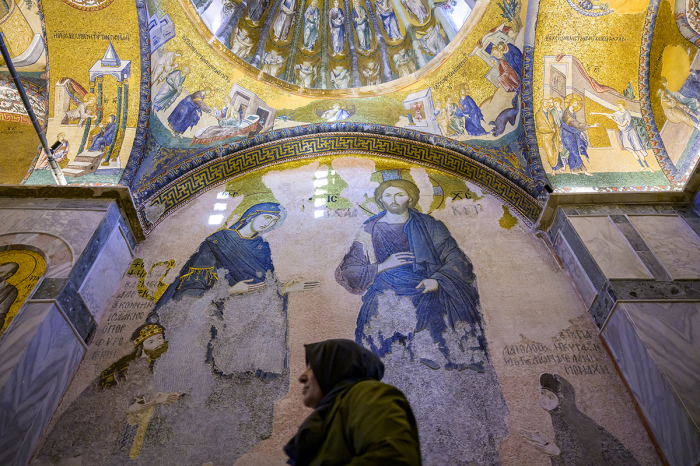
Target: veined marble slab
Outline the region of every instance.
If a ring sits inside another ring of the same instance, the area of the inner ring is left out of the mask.
[[[647,269],[624,237],[609,217],[570,217],[569,220],[602,271],[608,279],[654,279],[653,275]]]
[[[23,352],[0,388],[0,465],[22,466],[26,465],[42,433],[58,405],[82,358],[85,353],[85,349],[59,311],[52,303],[37,303],[37,308],[48,309],[39,325],[35,326],[35,322],[25,321],[25,325],[33,326],[35,330],[24,342]]]
[[[76,258],[80,256],[92,237],[93,234],[105,216],[105,211],[83,210],[50,210],[40,211],[28,209],[10,209],[2,208],[0,212],[0,234],[9,234],[18,233],[26,235],[25,239],[29,238],[32,233],[49,233],[64,240],[73,249]]]
[[[28,302],[13,320],[0,340],[0,384],[1,388],[7,380],[26,349],[53,306],[53,303],[44,303]]]
[[[700,239],[681,217],[655,216],[630,216],[630,220],[653,252],[669,273],[673,279],[700,279]]]
[[[626,309],[618,305],[613,311],[602,332],[602,336],[607,344],[648,423],[669,464],[673,466],[693,466],[700,462],[700,436],[691,419],[636,331],[627,314]]]
[[[106,243],[103,247],[78,292],[97,323],[99,321],[109,301],[116,290],[124,273],[132,260],[132,254],[124,236],[119,226],[115,226]]]
[[[572,250],[568,243],[561,233],[557,235],[557,237],[553,247],[573,281],[587,308],[590,308],[597,294],[595,289]]]
[[[662,302],[660,303],[626,303],[622,304],[639,335],[647,347],[651,355],[674,389],[700,433],[700,303]]]

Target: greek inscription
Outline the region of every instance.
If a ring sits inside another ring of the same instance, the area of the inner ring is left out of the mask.
[[[606,363],[606,359],[603,355],[603,350],[596,334],[590,330],[584,329],[567,328],[558,333],[552,340],[551,344],[528,341],[523,343],[504,346],[502,353],[505,366],[560,366],[559,370],[566,375],[607,375],[611,373],[610,367]]]
[[[559,35],[551,34],[546,36],[545,37],[545,41],[553,41],[560,42],[564,41],[583,42],[626,42],[628,37],[622,36],[592,35]]]
[[[80,33],[72,32],[56,31],[51,34],[54,39],[74,40],[97,41],[129,41],[131,38],[129,34],[115,34],[93,33]]]
[[[324,218],[352,217],[358,217],[358,211],[356,208],[350,209],[328,209],[328,208],[324,210],[323,215]]]
[[[231,82],[231,78],[222,72],[206,59],[195,47],[193,42],[187,37],[183,35],[182,39],[190,50],[199,58],[202,63],[203,63],[216,74],[227,82]]]
[[[451,206],[451,214],[455,216],[473,216],[477,215],[481,212],[483,212],[483,207],[480,203],[475,205],[463,206]]]

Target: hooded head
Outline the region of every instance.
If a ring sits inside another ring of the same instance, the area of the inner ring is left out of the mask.
[[[286,209],[279,204],[274,202],[267,202],[254,205],[245,211],[243,214],[229,229],[234,230],[238,230],[250,223],[257,217],[265,214],[277,217],[276,222],[265,229],[266,232],[271,231],[283,223],[283,222],[286,217]]]
[[[369,378],[381,380],[384,373],[384,365],[377,355],[348,339],[334,339],[305,345],[307,366],[310,366],[325,398],[340,383],[346,381],[353,382],[357,380]]]
[[[575,391],[572,385],[564,378],[557,374],[543,373],[539,379],[540,390],[539,401],[541,407],[547,411],[552,412],[559,409],[576,408],[575,401]]]
[[[309,464],[311,460],[325,439],[327,432],[326,420],[332,410],[335,398],[348,389],[361,379],[370,379],[381,380],[384,373],[384,365],[376,355],[351,340],[341,339],[334,339],[305,345],[306,358],[307,366],[311,368],[314,377],[322,392],[323,398],[317,403],[313,412],[301,425],[296,435],[289,442],[283,449],[289,457],[288,464],[294,465]]]

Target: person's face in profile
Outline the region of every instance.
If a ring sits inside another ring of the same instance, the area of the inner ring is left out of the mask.
[[[403,214],[407,211],[410,198],[404,189],[397,187],[388,187],[382,194],[382,202],[387,210],[388,211],[393,214]]]
[[[547,411],[551,411],[555,409],[559,404],[559,400],[556,394],[550,390],[544,388],[540,388],[539,403],[542,408]]]
[[[303,396],[303,403],[305,407],[315,408],[323,397],[323,394],[319,385],[315,378],[314,374],[310,365],[307,365],[306,369],[299,378],[299,382],[303,384],[302,394]]]

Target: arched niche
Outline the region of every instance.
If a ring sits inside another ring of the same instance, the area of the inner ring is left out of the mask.
[[[71,247],[62,239],[54,235],[43,233],[29,233],[20,232],[0,235],[0,269],[5,264],[17,264],[18,268],[14,271],[9,270],[13,275],[6,280],[0,277],[0,323],[0,335],[5,334],[10,325],[45,278],[67,278],[74,263],[74,253]],[[0,274],[4,274],[2,269]]]
[[[407,162],[443,172],[473,183],[508,204],[513,210],[526,224],[531,225],[537,220],[541,211],[541,206],[534,197],[494,170],[472,159],[456,153],[438,148],[432,148],[407,141],[393,140],[394,144],[362,144],[358,147],[330,150],[330,145],[318,143],[314,144],[300,137],[296,141],[307,150],[297,152],[296,155],[276,158],[275,153],[279,154],[278,149],[255,148],[255,153],[242,151],[214,160],[184,174],[140,203],[137,212],[146,232],[150,233],[161,221],[181,207],[193,201],[200,195],[239,177],[272,167],[284,168],[287,164],[331,155],[336,156],[350,155],[358,157],[367,156]]]

